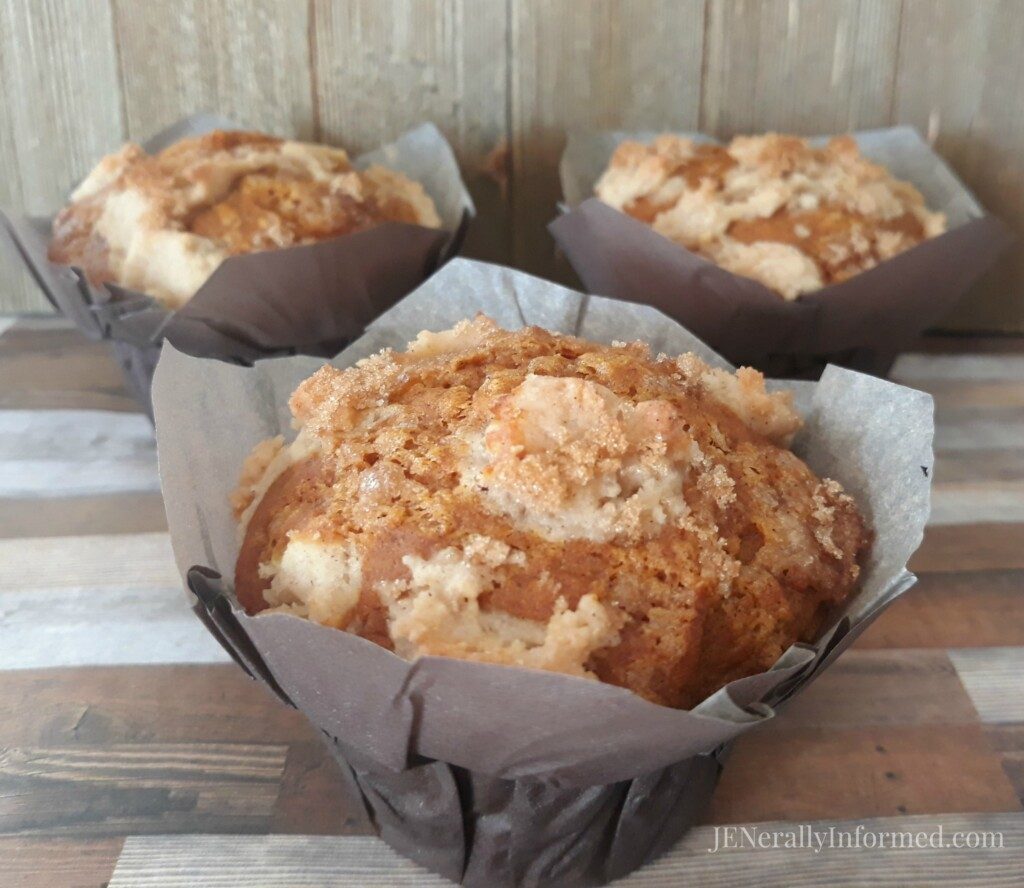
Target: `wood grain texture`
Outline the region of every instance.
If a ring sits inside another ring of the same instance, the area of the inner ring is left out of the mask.
[[[143,414],[67,409],[63,410],[0,410],[0,496],[9,497],[89,495],[103,493],[146,492],[159,490],[152,425]]]
[[[667,855],[619,882],[622,888],[648,888],[689,885],[725,888],[748,884],[755,873],[757,884],[773,888],[814,888],[821,885],[924,885],[990,888],[1017,884],[1021,862],[1020,846],[1024,838],[1024,822],[1018,815],[960,814],[938,818],[919,816],[913,817],[815,821],[811,826],[825,836],[830,830],[850,834],[903,832],[934,834],[941,822],[945,839],[952,841],[954,833],[989,833],[985,841],[1002,845],[973,851],[949,847],[922,852],[890,847],[866,852],[863,847],[829,848],[817,855],[809,849],[747,848],[707,853],[717,845],[714,826],[693,828]],[[413,885],[428,888],[451,884],[404,860],[378,839],[355,837],[265,836],[156,836],[127,838],[109,888],[126,888],[142,884],[159,888],[187,888],[199,884],[258,884],[267,888],[388,888]],[[755,824],[765,831],[792,831],[792,823],[772,822]]]
[[[49,536],[53,537],[72,536],[83,530],[95,535],[160,532],[167,530],[166,517],[161,494],[155,491],[141,493],[105,494],[48,499],[8,497],[0,498],[0,524],[7,539]]]
[[[123,844],[121,838],[71,839],[52,836],[40,837],[0,837],[0,857],[5,885],[15,888],[102,888],[110,879]]]
[[[709,0],[702,94],[701,130],[722,137],[751,132],[786,131],[804,134],[829,134],[886,125],[896,66],[900,4],[884,0],[813,0],[799,3],[788,0]]]
[[[950,650],[950,657],[982,721],[988,723],[1001,723],[1024,722],[1024,647],[987,647]]]
[[[956,0],[903,0],[899,66],[893,97],[894,118],[925,131],[987,209],[1001,217],[1018,232],[1024,227],[1024,169],[1019,158],[1024,147],[1024,116],[1020,112],[1019,96],[1024,76],[1024,58],[1018,50],[1024,38],[1024,18],[1020,4],[1012,0],[963,3]],[[1011,249],[999,264],[946,321],[947,326],[963,329],[1024,330],[1024,263],[1019,250]]]
[[[516,266],[534,274],[570,280],[565,267],[555,264],[553,244],[545,225],[554,218],[560,194],[557,170],[567,131],[579,128],[694,129],[699,119],[704,0],[601,0],[587,3],[555,4],[537,0],[513,0],[511,7],[511,50],[510,113],[513,180],[514,256]]]
[[[359,0],[343,3],[332,0],[314,0],[312,7],[313,80],[320,137],[358,153],[378,147],[426,120],[438,125],[453,146],[479,211],[466,250],[468,256],[508,263],[510,231],[506,194],[485,172],[488,155],[507,138],[507,16],[505,0],[386,0]]]
[[[241,744],[165,744],[149,743],[35,748],[9,747],[0,750],[0,834],[87,836],[118,836],[127,833],[216,831],[221,832],[265,832],[270,822],[285,761],[285,746]]]
[[[855,642],[856,648],[941,648],[999,646],[1024,646],[1024,570],[993,570],[925,574],[919,577],[918,583],[878,618]]]
[[[1024,569],[1024,525],[1013,523],[983,523],[972,525],[934,525],[927,528],[922,545],[912,557],[909,566],[914,573],[1017,569]]]
[[[754,731],[739,738],[732,749],[706,821],[713,824],[784,819],[800,822],[825,817],[851,818],[956,812],[1015,811],[1020,816],[1021,805],[998,759],[988,745],[980,724],[884,725],[847,728],[805,727],[795,730]]]
[[[120,60],[120,81],[128,135],[142,140],[187,114],[208,110],[224,114],[242,125],[292,137],[310,139],[316,136],[310,68],[308,5],[304,3],[283,4],[277,0],[151,0],[142,7],[130,0],[112,0]],[[111,138],[105,147],[114,148],[118,142]]]
[[[0,205],[35,214],[47,214],[60,206],[69,188],[89,170],[102,151],[124,139],[114,31],[108,0],[6,0],[0,4],[0,120]],[[1,304],[4,310],[52,311],[40,292],[3,247],[0,251]]]

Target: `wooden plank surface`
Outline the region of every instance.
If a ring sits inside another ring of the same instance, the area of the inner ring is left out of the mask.
[[[1020,232],[1024,219],[1024,165],[1019,161],[1024,142],[1024,117],[1019,112],[1019,96],[1024,77],[1024,59],[1018,49],[1024,37],[1024,10],[1013,0],[965,3],[954,0],[902,0],[898,72],[893,93],[893,118],[913,125],[926,133],[987,208]],[[946,321],[948,327],[964,329],[1024,329],[1024,263],[1019,250],[1010,250],[1000,263]]]
[[[368,0],[342,4],[328,0],[313,0],[312,8],[313,81],[319,137],[343,145],[354,153],[373,149],[421,122],[431,121],[439,126],[453,146],[479,212],[466,251],[468,255],[500,262],[509,262],[509,222],[506,196],[485,170],[489,154],[507,138],[506,80],[507,68],[506,0],[428,0],[414,3]]]
[[[709,0],[702,87],[701,130],[722,137],[748,132],[785,131],[811,135],[835,133],[888,125],[889,103],[896,71],[900,4],[881,0],[814,0],[798,3],[781,0]]]
[[[313,885],[431,884],[426,876],[375,840],[361,800],[315,730],[299,714],[276,701],[226,659],[192,615],[179,586],[155,489],[145,489],[153,437],[142,419],[116,402],[120,388],[105,350],[78,343],[60,324],[17,325],[0,335],[0,427],[29,430],[0,443],[3,452],[66,464],[76,487],[35,483],[36,496],[0,497],[0,854],[20,885],[224,884]],[[1024,482],[1024,443],[1011,435],[1021,417],[1022,353],[1012,341],[990,342],[972,353],[969,341],[932,342],[897,365],[898,378],[933,391],[941,447],[935,467],[939,512],[913,562],[921,582],[877,621],[842,658],[767,726],[735,743],[704,826],[692,831],[669,856],[632,877],[635,885],[740,884],[754,871],[764,884],[926,884],[1012,884],[1021,867],[1024,796],[1024,661],[1024,520],[990,495]],[[1008,844],[1003,853],[946,849],[881,852],[748,850],[709,855],[715,827],[743,824],[765,829],[804,821],[852,829],[1001,829]],[[99,392],[113,399],[110,410],[88,400]],[[112,476],[125,457],[131,472]]]
[[[693,884],[717,888],[747,884],[755,872],[758,885],[792,888],[823,885],[936,885],[987,888],[1019,884],[1024,821],[1017,815],[961,815],[949,817],[937,841],[953,843],[955,835],[987,833],[986,841],[1003,846],[971,853],[951,847],[931,848],[927,853],[891,847],[867,852],[861,847],[830,849],[818,855],[809,847],[798,851],[769,847],[708,852],[717,847],[715,827],[700,827],[690,831],[668,855],[616,884],[648,888]],[[189,888],[197,884],[257,884],[271,888],[370,888],[374,886],[441,886],[450,884],[405,861],[381,843],[371,839],[320,837],[285,837],[153,836],[127,839],[109,888],[123,888],[142,884],[165,888]],[[850,844],[859,833],[923,832],[927,843],[936,828],[933,819],[924,817],[901,817],[852,822],[840,820],[819,821],[809,825],[825,838],[831,830],[849,834]],[[770,840],[770,833],[791,834],[792,823],[757,823]]]
[[[539,0],[512,0],[510,42],[513,61],[509,86],[510,109],[514,259],[517,267],[536,274],[572,281],[566,266],[556,265],[553,242],[546,231],[561,196],[557,168],[566,133],[575,128],[643,128],[694,129],[699,119],[704,0],[601,0],[587,3],[555,4]]]

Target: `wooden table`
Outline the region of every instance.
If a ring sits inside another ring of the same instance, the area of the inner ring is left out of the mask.
[[[364,885],[441,884],[373,839],[365,814],[304,719],[271,699],[231,664],[188,611],[173,564],[160,498],[151,430],[128,397],[104,346],[86,341],[59,320],[8,321],[0,338],[0,859],[0,886],[29,886]],[[666,858],[626,881],[633,885],[835,884],[1019,884],[1024,880],[1024,346],[1019,340],[933,339],[898,363],[896,378],[936,396],[938,423],[934,512],[924,545],[912,561],[921,581],[777,721],[737,742],[706,820]],[[801,823],[845,829],[1002,832],[1004,848],[992,850],[739,850],[711,854],[715,825],[744,824],[783,828]]]

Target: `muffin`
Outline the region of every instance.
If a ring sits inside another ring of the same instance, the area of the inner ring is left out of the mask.
[[[153,156],[132,142],[102,160],[74,192],[70,203],[55,218],[49,252],[50,261],[79,267],[93,284],[112,283],[151,295],[172,310],[182,306],[228,256],[316,242],[393,221],[438,228],[441,224],[434,204],[420,184],[380,165],[356,171],[343,149],[285,140],[254,132],[215,131],[202,136],[183,139]]]
[[[660,136],[649,145],[630,140],[618,146],[594,190],[601,201],[647,224],[661,234],[735,274],[753,278],[787,300],[848,279],[946,230],[945,216],[929,211],[921,194],[912,184],[894,178],[886,169],[863,158],[853,137],[832,138],[823,148],[813,148],[806,140],[791,136],[772,134],[734,138],[728,145],[707,144],[671,135]]]
[[[788,393],[768,393],[759,372],[714,370],[694,355],[653,357],[641,343],[606,346],[532,327],[509,333],[484,316],[441,333],[422,332],[403,353],[387,349],[343,371],[327,365],[299,385],[290,402],[298,437],[288,445],[280,437],[260,443],[246,460],[233,501],[241,543],[234,579],[237,598],[249,613],[288,613],[364,637],[406,658],[434,655],[551,670],[620,685],[655,703],[688,709],[733,679],[765,670],[796,640],[813,640],[830,610],[853,592],[871,537],[853,500],[832,480],[818,478],[787,446],[802,423]]]

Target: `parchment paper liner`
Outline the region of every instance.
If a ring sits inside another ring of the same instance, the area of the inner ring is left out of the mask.
[[[943,318],[1013,239],[997,218],[987,215],[963,183],[912,127],[895,127],[854,134],[863,154],[919,188],[930,208],[947,213],[949,230],[851,279],[787,303],[760,283],[724,270],[593,197],[593,189],[617,144],[627,139],[652,140],[654,132],[575,134],[569,140],[559,168],[567,211],[548,227],[589,292],[652,305],[686,326],[734,363],[755,366],[772,376],[816,379],[829,362],[880,375],[887,374],[897,354],[925,330]],[[688,133],[699,141],[714,141],[707,136]]]
[[[189,354],[243,363],[270,356],[299,353],[330,357],[361,333],[368,322],[415,287],[457,252],[474,210],[451,149],[437,128],[429,123],[410,130],[394,142],[353,161],[359,169],[379,162],[421,182],[436,204],[443,228],[393,223],[314,244],[231,257],[223,263],[191,299],[177,312],[170,311],[152,297],[114,285],[92,286],[78,268],[50,263],[47,254],[53,217],[0,216],[13,245],[48,300],[90,338],[110,340],[132,392],[150,414],[150,390],[153,370],[164,338]],[[201,113],[176,122],[143,145],[152,154],[182,138],[219,129],[240,129],[232,120]]]
[[[770,671],[734,682],[688,712],[657,706],[619,687],[546,672],[429,657],[410,663],[361,638],[288,615],[247,616],[217,572],[231,578],[238,544],[227,500],[243,458],[256,441],[289,430],[288,395],[320,362],[303,358],[280,359],[245,368],[191,357],[167,347],[156,372],[154,396],[161,475],[171,535],[179,571],[201,602],[194,609],[245,670],[302,712],[330,738],[340,759],[348,763],[384,839],[428,868],[470,885],[596,884],[623,875],[668,848],[698,816],[717,779],[720,754],[731,738],[774,716],[774,708],[808,684],[873,618],[916,580],[904,567],[921,540],[928,511],[933,429],[931,396],[833,366],[818,383],[791,383],[807,422],[794,447],[818,473],[838,478],[857,499],[878,535],[860,589],[814,646],[795,644]],[[603,341],[639,338],[670,355],[693,350],[718,366],[729,366],[690,333],[652,308],[586,296],[499,266],[456,259],[379,318],[332,363],[342,367],[385,346],[402,346],[423,328],[440,330],[483,309],[506,328],[534,324]]]

